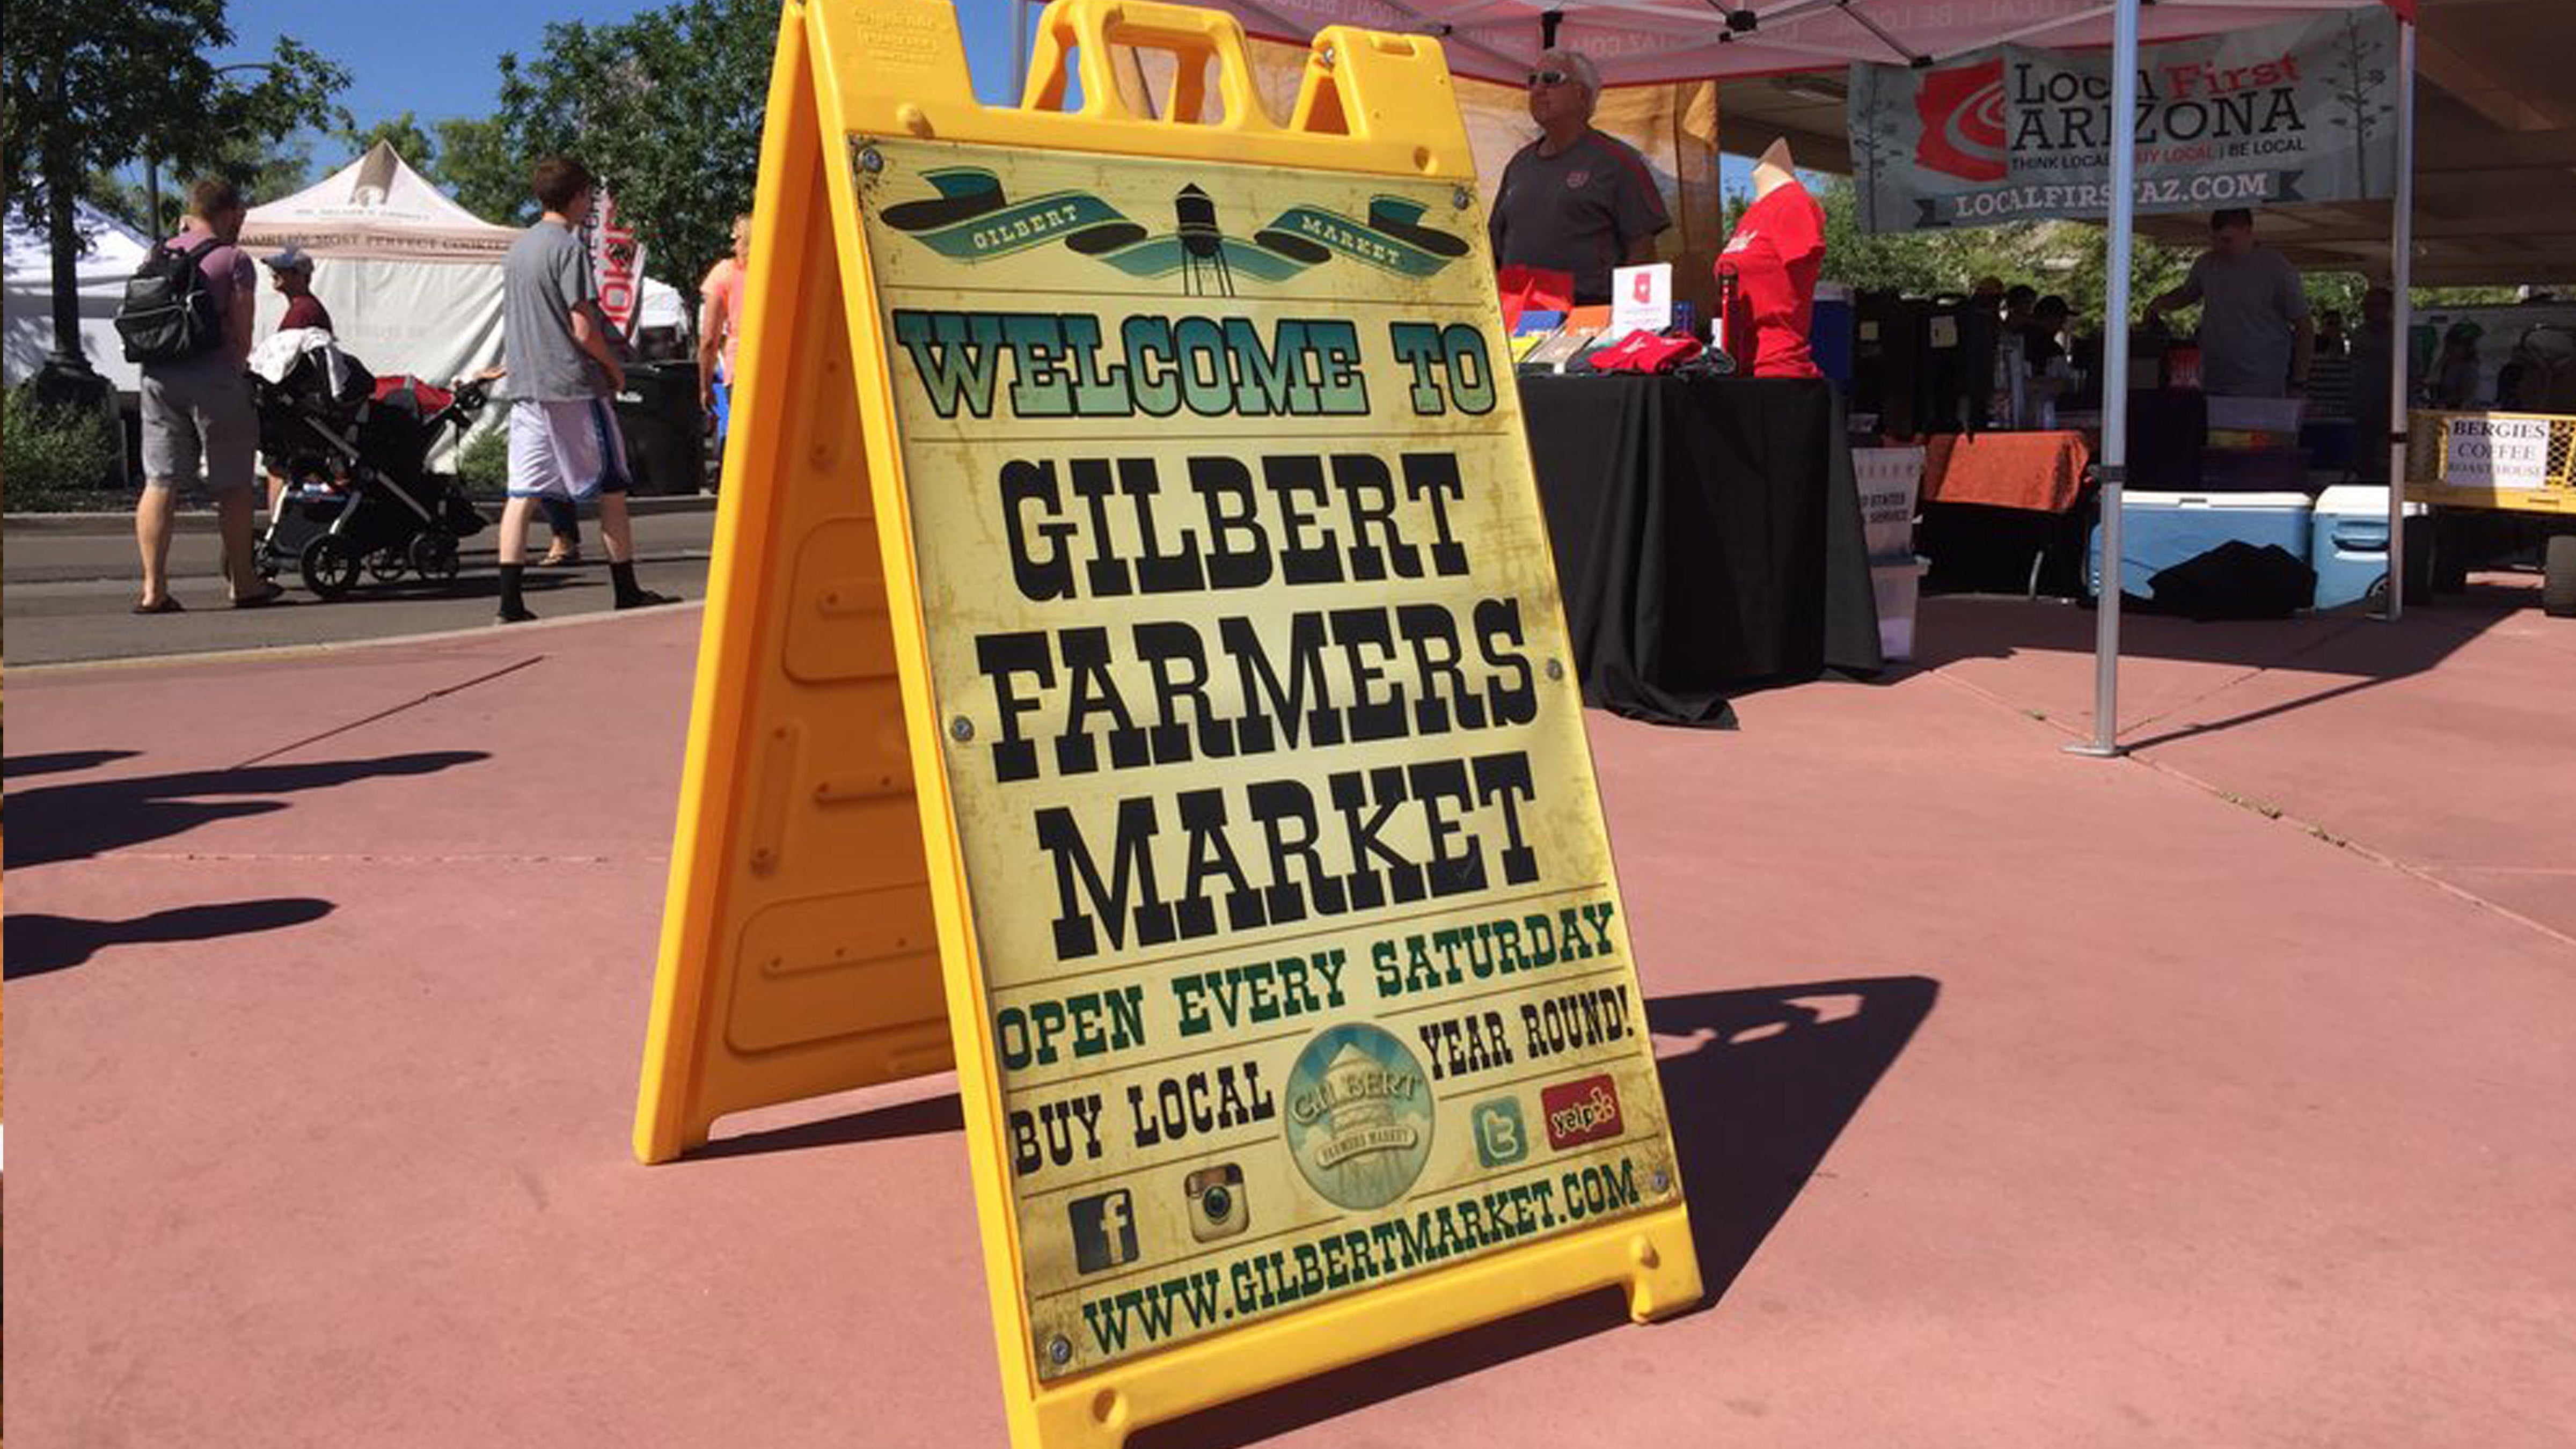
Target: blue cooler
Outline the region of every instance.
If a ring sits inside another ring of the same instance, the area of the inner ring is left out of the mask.
[[[2339,485],[2322,490],[2314,505],[2310,562],[2317,575],[2314,608],[2328,609],[2363,601],[2383,587],[2389,572],[2388,491],[2383,485]],[[2426,510],[2423,504],[2407,504],[2407,517],[2419,520]],[[2408,598],[2421,588],[2420,576]],[[2410,522],[2409,533],[2424,525]]]
[[[2304,562],[2310,555],[2311,499],[2305,492],[2180,493],[2131,490],[2124,493],[2121,585],[2125,595],[2151,598],[2150,580],[2155,574],[2235,539],[2255,546],[2278,545]],[[2097,524],[2088,543],[2087,587],[2098,595],[2101,587],[2101,533]]]
[[[1812,358],[1820,373],[1845,390],[1852,386],[1856,350],[1855,313],[1849,286],[1824,282],[1816,287],[1811,316],[1810,339]]]

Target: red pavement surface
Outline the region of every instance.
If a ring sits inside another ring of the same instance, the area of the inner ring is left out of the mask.
[[[1926,668],[1878,686],[1826,683],[1745,698],[1737,734],[1658,729],[1597,716],[1592,727],[1712,1298],[1704,1312],[1639,1329],[1609,1300],[1568,1304],[1137,1439],[1136,1443],[1337,1445],[2546,1446],[2576,1432],[2576,626],[2538,617],[2528,590],[2422,612],[2397,627],[2329,618],[2243,627],[2137,620],[2124,713],[2144,754],[2109,764],[2057,752],[2089,727],[2091,615],[2054,605],[1936,600],[1925,607]],[[746,1135],[679,1166],[638,1168],[626,1150],[697,619],[692,612],[261,661],[11,675],[7,745],[14,1241],[6,1258],[8,1431],[22,1445],[981,1445],[999,1442],[998,1390],[955,1101],[936,1080],[719,1125]]]

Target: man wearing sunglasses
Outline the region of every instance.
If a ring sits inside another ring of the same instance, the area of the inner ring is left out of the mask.
[[[1576,304],[1594,305],[1609,302],[1611,269],[1653,260],[1655,236],[1670,225],[1666,209],[1646,163],[1635,149],[1590,127],[1601,83],[1593,63],[1580,52],[1554,48],[1542,53],[1528,78],[1527,109],[1543,133],[1508,162],[1488,225],[1497,267],[1532,267],[1571,274]]]

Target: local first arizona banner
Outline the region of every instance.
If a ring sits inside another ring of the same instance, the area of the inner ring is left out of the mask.
[[[2396,182],[2397,17],[2375,4],[2296,22],[2143,48],[2138,84],[2136,209],[2148,213],[2386,198]],[[2099,218],[2108,208],[2111,133],[2109,56],[2001,45],[1922,69],[1856,63],[1850,73],[1848,123],[1864,231],[1891,232],[2047,218]]]
[[[1682,1201],[1638,983],[1596,800],[1571,662],[1471,193],[1453,182],[876,138],[853,158],[906,466],[933,691],[985,982],[1038,1376],[1049,1381]]]

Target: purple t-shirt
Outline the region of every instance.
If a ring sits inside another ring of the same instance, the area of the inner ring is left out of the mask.
[[[253,261],[245,251],[234,245],[218,245],[201,259],[200,266],[219,315],[228,317],[235,295],[248,295],[257,282]],[[163,244],[170,249],[187,252],[209,238],[209,233],[186,229]]]

